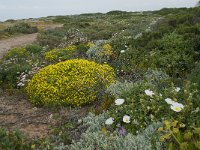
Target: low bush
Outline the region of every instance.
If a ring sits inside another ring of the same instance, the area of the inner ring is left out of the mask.
[[[193,110],[198,109],[198,105],[195,105],[194,100],[194,95],[197,91],[190,90],[191,85],[188,83],[183,86],[182,89],[171,84],[166,85],[162,88],[157,89],[159,88],[151,83],[139,82],[128,86],[127,90],[122,89],[120,95],[117,95],[116,98],[121,98],[125,100],[125,102],[119,106],[115,106],[111,107],[111,111],[110,116],[114,118],[115,120],[114,124],[120,124],[124,126],[130,133],[135,133],[142,128],[146,127],[150,124],[155,121],[160,121],[173,118],[187,125],[188,127],[193,126],[198,126],[199,123],[197,117],[196,119],[197,111],[194,116]],[[177,112],[173,108],[169,103],[173,102],[171,103],[177,102],[181,105],[181,110]],[[129,116],[131,121],[127,123],[122,119],[125,114]],[[185,117],[189,115],[191,117]]]
[[[95,62],[101,63],[108,62],[110,60],[113,53],[113,49],[110,44],[106,43],[106,41],[102,40],[97,41],[94,45],[95,46],[90,47],[86,53],[86,54],[90,60],[97,61]]]
[[[34,54],[39,53],[44,49],[39,45],[37,44],[30,44],[32,45],[27,45],[26,48],[27,51]]]
[[[7,32],[12,35],[12,34],[19,33],[29,34],[38,32],[38,31],[37,27],[34,27],[26,23],[21,23],[17,24],[13,26],[9,27],[6,29],[4,30]]]
[[[27,81],[27,80],[31,78],[33,74],[34,74],[41,68],[46,65],[46,62],[43,61],[43,57],[39,52],[40,49],[41,51],[41,47],[37,45],[31,45],[24,48],[25,47],[14,48],[8,51],[8,53],[4,55],[4,56],[0,62],[0,85],[3,89],[7,89],[18,88],[25,86],[25,84]],[[32,51],[32,55],[31,53]]]
[[[28,137],[18,130],[9,130],[4,128],[0,128],[0,149],[7,150],[34,150],[36,149],[41,150],[45,149],[47,150],[52,149],[53,146],[49,142],[48,140],[40,139],[35,140],[31,139],[28,138]]]
[[[107,65],[101,65],[86,60],[80,59],[71,59],[73,60],[68,60],[54,65],[50,65],[40,70],[37,74],[33,76],[32,80],[28,84],[26,89],[30,99],[30,101],[36,105],[50,104],[54,105],[71,104],[69,105],[80,106],[92,102],[99,98],[109,84],[115,81],[114,77],[115,77],[113,69]]]
[[[78,44],[82,42],[87,42],[87,39],[82,32],[77,29],[71,28],[55,28],[57,29],[53,29],[41,32],[39,36],[38,37],[38,41],[40,45],[45,46],[46,46],[51,49],[57,47],[62,47],[62,48],[67,46],[68,45],[73,45]]]
[[[10,50],[6,53],[4,57],[5,59],[16,58],[20,59],[21,58],[26,58],[30,53],[26,50],[27,49],[22,47],[20,48],[14,48]]]
[[[189,80],[197,85],[198,90],[200,90],[200,62],[198,63],[197,63],[194,69],[192,69],[191,75],[190,73],[188,77],[189,79]]]
[[[114,132],[110,130],[108,126],[108,128],[104,126],[104,123],[108,115],[107,113],[104,113],[97,116],[93,114],[89,114],[87,117],[83,118],[83,126],[87,126],[88,127],[85,133],[83,133],[80,140],[78,141],[73,141],[71,145],[67,145],[61,144],[54,147],[55,150],[63,150],[67,149],[74,150],[93,150],[98,148],[99,150],[116,149],[122,150],[124,149],[129,150],[146,149],[144,150],[157,149],[161,149],[165,148],[165,144],[159,142],[159,136],[160,135],[156,134],[156,130],[161,126],[161,123],[154,123],[146,128],[145,130],[140,132],[139,131],[137,135],[135,135],[128,133],[124,135],[121,135],[119,129],[117,128]]]
[[[0,63],[0,86],[5,89],[17,88],[18,77],[21,72],[29,72],[27,71],[31,70],[31,65],[26,61],[27,57],[31,54],[24,48],[13,48],[6,54],[5,55]]]
[[[66,60],[71,59],[73,59],[73,57],[75,54],[75,50],[77,49],[76,46],[72,45],[73,46],[69,46],[65,48],[57,49],[53,49],[47,52],[45,52],[45,60],[49,62],[55,62],[53,63]]]

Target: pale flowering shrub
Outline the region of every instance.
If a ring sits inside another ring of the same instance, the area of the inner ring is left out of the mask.
[[[11,89],[20,88],[24,87],[29,79],[31,78],[33,74],[37,72],[37,70],[38,70],[46,65],[42,59],[43,59],[43,54],[37,54],[39,53],[38,48],[39,50],[43,49],[38,45],[36,46],[32,45],[29,45],[25,47],[14,48],[12,49],[6,54],[4,56],[0,62],[0,82],[1,80],[0,85],[3,88]]]
[[[109,117],[107,112],[105,112],[97,116],[94,116],[96,115],[90,113],[87,117],[83,118],[83,126],[87,126],[88,127],[86,131],[86,132],[81,135],[81,139],[77,141],[72,141],[72,145],[67,145],[61,144],[57,146],[54,147],[55,150],[63,150],[67,149],[74,150],[92,150],[97,149],[102,150],[109,149],[130,150],[134,150],[141,149],[148,150],[155,149],[160,150],[164,148],[165,146],[164,144],[158,141],[160,135],[156,134],[156,130],[161,126],[161,123],[154,123],[146,128],[145,130],[140,132],[139,131],[137,135],[135,135],[128,133],[128,134],[124,136],[120,135],[119,131],[117,129],[113,131],[111,131],[105,127],[105,119]]]
[[[195,92],[190,90],[190,85],[186,83],[183,87],[178,87],[171,83],[163,89],[159,89],[154,86],[151,83],[139,82],[132,85],[128,90],[122,90],[120,95],[116,95],[125,100],[121,105],[117,105],[113,104],[110,111],[110,117],[114,118],[113,126],[119,124],[125,128],[128,132],[135,133],[142,128],[146,128],[152,122],[165,120],[173,117],[173,118],[185,123],[189,123],[194,117],[194,111],[192,114],[193,106],[193,96]],[[193,122],[194,126],[197,122],[195,118],[195,123]],[[191,118],[186,117],[190,114]]]
[[[18,84],[21,85],[20,86],[24,84],[19,84],[21,81],[24,81],[24,77],[23,77],[19,75],[23,72],[27,72],[31,70],[31,65],[28,63],[27,62],[26,56],[22,57],[22,55],[24,54],[20,53],[24,51],[24,48],[22,51],[20,50],[16,52],[16,50],[15,48],[13,54],[11,49],[11,51],[9,54],[4,57],[0,63],[0,86],[4,89],[11,89],[19,87]],[[17,56],[20,55],[19,57]]]

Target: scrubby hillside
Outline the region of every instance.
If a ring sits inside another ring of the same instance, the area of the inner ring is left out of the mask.
[[[24,95],[26,103],[35,108],[40,107],[44,112],[51,111],[50,119],[54,119],[54,123],[50,122],[51,126],[41,132],[49,131],[49,136],[39,138],[20,135],[24,129],[20,128],[21,132],[7,131],[2,123],[0,133],[0,149],[40,149],[75,150],[86,149],[90,150],[99,149],[103,150],[172,149],[191,150],[200,149],[200,112],[199,108],[200,88],[200,60],[200,7],[194,8],[166,9],[150,12],[135,12],[113,11],[107,13],[85,14],[69,16],[61,16],[42,18],[43,21],[49,21],[54,24],[63,24],[63,27],[38,31],[37,41],[33,44],[22,47],[12,48],[0,61],[0,86],[4,93],[11,93],[15,96]],[[0,112],[0,117],[6,118],[5,114]],[[7,128],[12,129],[12,125]]]

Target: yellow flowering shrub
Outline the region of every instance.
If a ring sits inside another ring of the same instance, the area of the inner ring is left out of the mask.
[[[51,62],[53,62],[57,60],[58,58],[58,51],[60,50],[56,49],[53,49],[45,53],[45,60]]]
[[[66,47],[63,49],[70,51],[76,50],[78,48],[74,45],[71,45]]]
[[[103,54],[106,56],[111,56],[113,53],[113,49],[111,45],[109,44],[104,44],[102,47],[103,50]]]
[[[92,42],[88,42],[87,45],[89,48],[94,47],[96,45]]]
[[[78,48],[74,45],[71,45],[64,48],[58,49],[53,49],[45,53],[45,60],[49,62],[56,62],[60,60],[63,60],[61,61],[65,60],[70,59],[73,53],[73,51],[74,51]]]
[[[102,65],[98,64],[94,62],[82,59],[72,59],[52,65],[50,65],[42,69],[36,74],[33,77],[29,82],[26,89],[29,96],[31,102],[37,105],[52,104],[60,105],[65,104],[69,104],[75,106],[80,106],[95,101],[100,93],[112,83],[115,81],[115,76],[113,68],[112,68],[106,64]]]

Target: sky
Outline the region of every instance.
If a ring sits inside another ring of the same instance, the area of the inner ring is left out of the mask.
[[[100,12],[104,13],[113,10],[134,11],[157,10],[162,8],[177,7],[192,7],[199,1],[197,0],[0,0],[0,21],[4,21],[8,19],[12,19],[35,18],[48,16],[63,15],[68,15],[86,13],[93,13]]]

